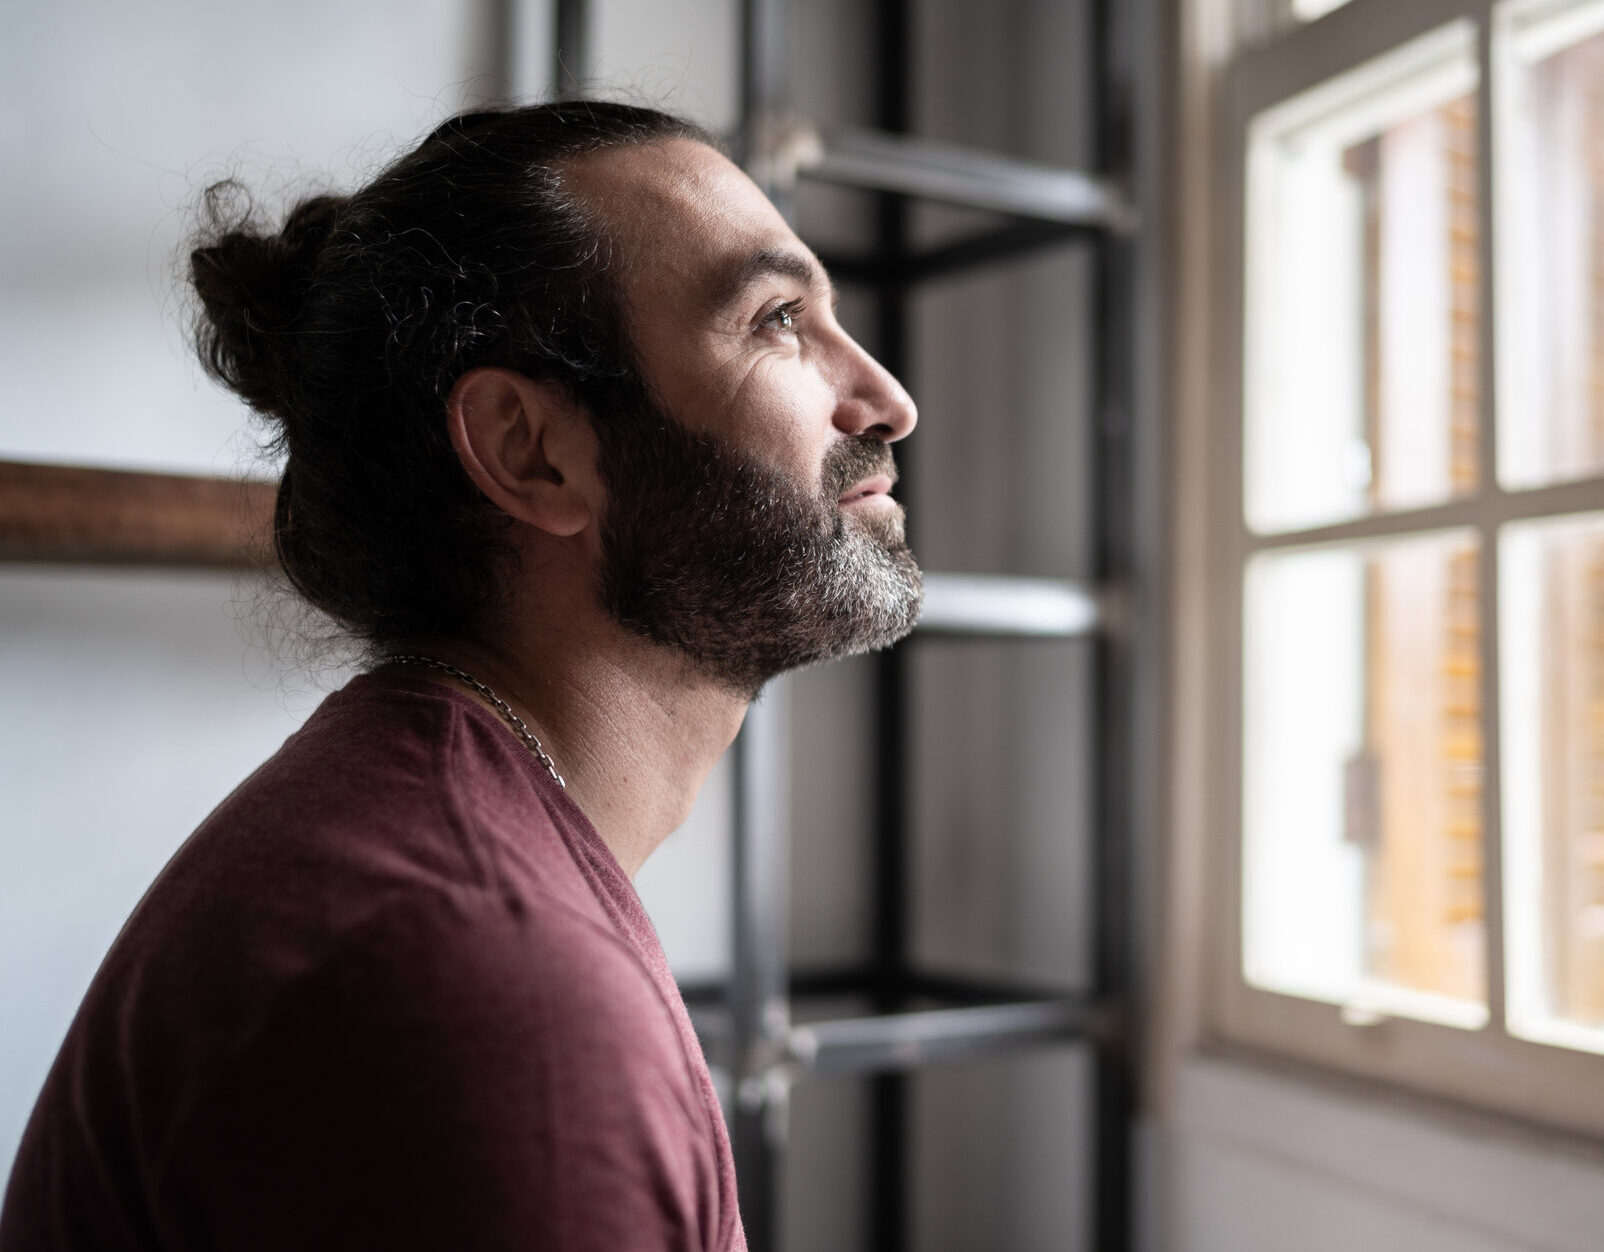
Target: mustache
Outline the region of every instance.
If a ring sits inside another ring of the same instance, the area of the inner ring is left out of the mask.
[[[863,479],[878,474],[886,474],[894,484],[899,480],[891,447],[873,435],[863,434],[835,446],[826,456],[821,471],[822,493],[833,504],[847,489]]]

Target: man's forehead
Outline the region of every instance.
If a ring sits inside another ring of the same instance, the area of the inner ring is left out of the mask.
[[[805,285],[829,286],[821,267],[754,183],[718,152],[693,140],[676,140],[607,150],[573,163],[569,182],[602,214],[625,253],[620,259],[630,271],[655,270],[664,280],[694,286],[698,298],[716,306],[734,300],[747,286],[767,276],[785,276]]]
[[[775,277],[786,278],[804,287],[827,292],[834,304],[834,288],[818,260],[799,242],[731,252],[722,265],[711,288],[711,296],[715,303],[721,305],[733,302],[749,287],[767,278]]]

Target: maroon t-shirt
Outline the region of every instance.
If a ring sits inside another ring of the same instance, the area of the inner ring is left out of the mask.
[[[0,1251],[148,1249],[503,1249],[599,1252],[744,1249],[728,1142],[708,1073],[656,936],[627,877],[583,814],[496,716],[455,691],[413,676],[367,675],[329,698],[283,748],[219,807],[177,854],[125,926],[81,1005],[25,1134],[0,1217]]]

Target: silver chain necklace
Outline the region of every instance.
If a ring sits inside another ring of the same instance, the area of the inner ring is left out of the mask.
[[[499,695],[484,682],[463,670],[432,657],[415,654],[401,654],[386,657],[388,663],[427,667],[450,675],[465,683],[492,704],[496,711],[532,752],[559,786],[566,789],[565,780],[558,772],[552,759],[525,723]]]

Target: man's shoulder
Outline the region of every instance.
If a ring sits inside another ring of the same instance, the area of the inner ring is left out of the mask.
[[[646,964],[625,934],[571,900],[534,891],[467,890],[414,893],[389,899],[333,942],[318,962],[284,983],[265,1019],[303,1034],[309,1022],[325,1019],[338,1034],[393,1038],[444,1030],[464,1048],[510,1046],[509,1063],[522,1064],[535,1040],[555,1054],[637,1051],[643,1039],[657,1034],[670,1041],[673,1016]]]
[[[562,873],[569,814],[559,814],[523,758],[524,750],[476,707],[437,684],[369,675],[330,696],[301,729],[215,809],[175,859],[166,878],[196,869],[214,886],[239,864],[256,880],[265,872],[289,877],[316,896],[324,886],[341,895],[363,887],[505,888],[507,875],[533,866],[507,866],[511,850],[527,851],[544,871]],[[337,900],[324,900],[327,909],[338,915]]]
[[[463,1227],[452,1236],[482,1246],[521,1246],[598,1227],[617,1231],[611,1246],[630,1246],[631,1232],[684,1225],[703,1208],[719,1177],[713,1116],[697,1085],[695,1069],[651,980],[623,943],[556,902],[499,900],[488,894],[421,896],[387,906],[346,934],[324,962],[284,985],[268,1013],[227,1064],[198,1086],[168,1141],[154,1185],[167,1211],[201,1204],[207,1227],[260,1220],[269,1230],[292,1224],[262,1208],[264,1177],[361,1244],[378,1228],[410,1247],[407,1222],[439,1223],[442,1211]],[[239,1149],[241,1125],[252,1128],[247,1154]],[[602,1194],[619,1211],[593,1211]]]
[[[361,970],[345,977],[350,1012],[371,1008],[360,993],[413,976],[422,995],[438,971],[442,996],[452,991],[445,971],[454,968],[457,986],[486,985],[498,977],[534,980],[530,989],[560,994],[578,968],[615,983],[647,978],[627,934],[576,846],[572,815],[556,809],[517,756],[466,711],[429,690],[367,684],[334,694],[284,747],[218,807],[173,858],[131,917],[92,985],[83,1010],[89,1030],[144,1040],[171,1058],[174,1079],[216,1063],[328,971]]]
[[[92,1155],[115,1151],[119,1178],[144,1178],[155,1210],[180,1223],[275,1221],[271,1204],[310,1205],[320,1220],[333,1220],[351,1205],[370,1218],[401,1202],[394,1188],[415,1189],[423,1215],[457,1189],[490,1202],[532,1187],[519,1221],[554,1207],[577,1143],[605,1160],[625,1145],[664,1140],[663,1152],[643,1147],[643,1162],[678,1171],[677,1152],[711,1143],[693,1066],[659,987],[624,937],[562,899],[463,888],[409,891],[369,902],[369,913],[313,951],[228,951],[230,939],[214,939],[211,952],[153,952],[135,977],[109,986],[78,1023],[46,1090],[30,1150],[40,1170],[74,1170]],[[374,1205],[370,1212],[349,1193],[370,1183]],[[283,1190],[261,1189],[261,1177],[284,1181]]]

